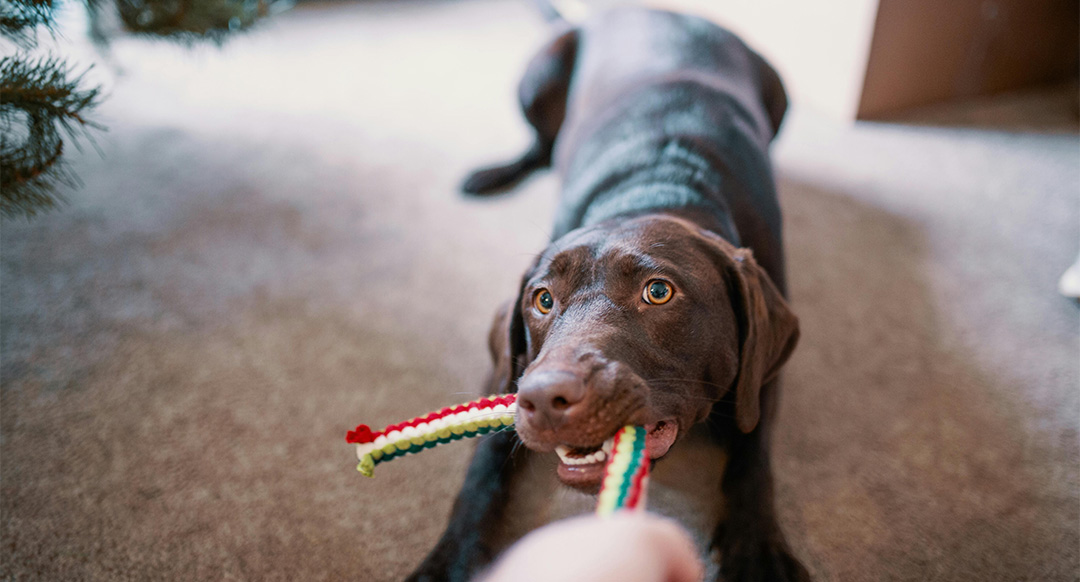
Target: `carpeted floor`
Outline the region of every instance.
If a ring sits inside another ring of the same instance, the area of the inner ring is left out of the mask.
[[[423,461],[390,465],[373,481],[358,476],[343,433],[360,421],[388,422],[470,397],[487,371],[485,337],[490,317],[547,236],[557,183],[550,175],[533,179],[512,196],[486,201],[465,200],[454,189],[468,167],[513,153],[527,141],[513,101],[517,73],[546,32],[525,3],[476,0],[302,7],[218,51],[125,40],[113,46],[118,75],[100,115],[110,130],[72,163],[85,184],[65,209],[34,220],[2,223],[0,415],[0,578],[23,580],[398,580],[419,560],[438,536],[469,455],[467,445],[431,451]],[[792,293],[804,338],[787,370],[775,456],[782,521],[799,555],[821,580],[1075,580],[1080,572],[1080,327],[1077,306],[1054,293],[1058,275],[1075,259],[1080,239],[1080,140],[1075,133],[889,124],[842,125],[796,109],[775,149],[786,223]]]

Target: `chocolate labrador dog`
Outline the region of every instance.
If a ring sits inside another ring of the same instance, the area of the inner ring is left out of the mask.
[[[775,518],[768,436],[778,390],[777,375],[797,343],[799,324],[786,302],[780,214],[767,151],[788,105],[775,70],[731,33],[701,18],[640,8],[618,8],[557,35],[531,62],[520,85],[521,106],[536,135],[534,144],[519,160],[473,173],[463,188],[477,194],[500,190],[553,161],[564,180],[552,243],[525,274],[517,298],[500,311],[491,330],[490,346],[495,365],[488,392],[518,392],[516,434],[489,435],[478,447],[444,535],[411,580],[467,580],[529,528],[594,504],[613,434],[626,423],[646,426],[648,454],[654,460],[649,509],[674,516],[699,535],[703,555],[715,561],[710,576],[730,581],[807,579],[807,573],[790,552]]]

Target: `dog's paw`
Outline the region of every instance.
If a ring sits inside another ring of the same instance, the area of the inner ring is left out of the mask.
[[[514,166],[495,166],[477,170],[468,176],[462,185],[461,190],[467,194],[478,195],[498,194],[504,191],[514,184],[520,178]]]
[[[485,195],[501,193],[512,187],[522,180],[533,171],[550,164],[551,144],[537,140],[521,157],[508,163],[482,168],[475,171],[468,177],[462,185],[462,189],[465,193],[475,195]]]
[[[468,578],[464,573],[460,572],[456,575],[451,568],[442,567],[436,564],[426,562],[422,564],[405,579],[405,582],[453,582],[460,581],[465,582]]]
[[[445,573],[435,574],[436,573],[415,571],[406,578],[404,582],[442,582],[449,579],[448,578]]]
[[[470,582],[490,561],[489,553],[479,548],[468,549],[455,546],[444,539],[405,580],[409,582]]]
[[[747,541],[730,542],[722,549],[721,562],[721,580],[725,582],[807,582],[811,580],[809,573],[782,542],[766,541]]]

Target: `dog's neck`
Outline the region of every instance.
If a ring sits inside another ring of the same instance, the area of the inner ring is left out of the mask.
[[[659,154],[596,181],[585,176],[577,188],[568,186],[564,192],[564,209],[557,218],[555,232],[556,238],[576,228],[589,227],[613,218],[653,213],[675,213],[691,218],[703,227],[713,231],[738,247],[739,236],[725,197],[722,194],[723,178],[716,168],[716,161],[708,159],[690,144],[678,139],[672,139],[659,150]],[[622,158],[639,143],[614,148],[610,155],[616,158]],[[639,151],[650,151],[650,147]]]
[[[694,188],[679,183],[655,183],[651,184],[632,186],[600,197],[587,209],[582,221],[582,227],[588,227],[607,220],[654,213],[674,214],[691,220],[700,226],[716,233],[735,246],[739,246],[739,237],[729,212]]]

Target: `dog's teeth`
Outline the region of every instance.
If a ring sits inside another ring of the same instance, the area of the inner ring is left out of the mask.
[[[563,445],[556,445],[555,450],[561,462],[567,465],[588,465],[604,461],[610,456],[610,449],[606,452],[602,449],[598,449],[587,455],[582,456],[569,446]]]
[[[602,446],[602,450],[606,455],[610,455],[614,448],[614,436],[605,441]]]

